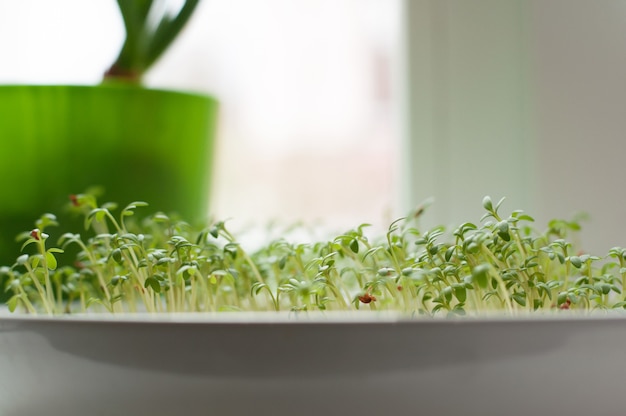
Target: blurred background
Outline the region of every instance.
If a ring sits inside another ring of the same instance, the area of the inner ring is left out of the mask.
[[[425,217],[426,225],[479,221],[482,196],[507,197],[503,210],[523,209],[536,216],[539,229],[552,217],[569,218],[581,211],[590,214],[582,235],[583,247],[593,252],[606,251],[609,247],[626,244],[626,223],[623,156],[626,152],[626,0],[238,0],[204,0],[178,40],[147,76],[147,86],[209,93],[220,99],[221,109],[211,207],[212,215],[262,223],[269,220],[322,222],[333,227],[352,227],[362,222],[384,225],[432,196],[436,202]],[[124,31],[115,0],[0,1],[0,35],[3,40],[0,70],[0,84],[96,84],[119,51]]]
[[[146,84],[150,87],[204,92],[215,96],[220,100],[220,115],[214,183],[210,205],[214,216],[263,222],[278,219],[282,221],[322,221],[331,226],[352,227],[361,222],[386,222],[394,205],[395,168],[399,141],[394,118],[397,106],[393,74],[397,59],[400,31],[400,1],[391,0],[203,0],[186,28],[171,49],[146,77]],[[28,0],[0,3],[0,30],[4,38],[12,38],[3,60],[12,64],[0,66],[0,83],[99,83],[104,71],[116,57],[123,39],[124,29],[115,0],[63,0],[55,1]]]

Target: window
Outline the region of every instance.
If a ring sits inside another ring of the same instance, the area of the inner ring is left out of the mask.
[[[374,0],[205,0],[173,47],[146,77],[147,86],[199,91],[215,95],[221,102],[220,126],[217,143],[211,206],[214,215],[259,223],[274,219],[288,222],[297,220],[320,221],[334,227],[351,227],[363,222],[384,223],[394,215],[396,162],[399,142],[396,122],[395,77],[398,50],[400,1]],[[19,39],[19,43],[6,43],[5,61],[15,64],[0,68],[0,83],[98,83],[102,73],[115,57],[123,37],[123,27],[114,1],[61,0],[53,2],[26,0],[0,4],[0,25],[3,38]]]

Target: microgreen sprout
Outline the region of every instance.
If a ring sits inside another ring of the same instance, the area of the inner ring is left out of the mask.
[[[615,247],[604,257],[590,255],[579,250],[568,238],[581,227],[577,221],[551,221],[544,232],[535,231],[533,218],[518,209],[507,215],[502,212],[503,198],[495,204],[489,196],[483,199],[484,216],[478,223],[466,222],[451,231],[439,226],[422,232],[417,224],[424,207],[392,223],[382,238],[367,237],[365,231],[369,224],[363,224],[328,240],[305,244],[276,239],[255,250],[247,250],[222,220],[199,228],[163,213],[157,213],[138,220],[135,210],[145,210],[146,202],[136,201],[119,210],[116,204],[97,204],[94,196],[82,194],[70,197],[71,205],[84,216],[85,235],[56,232],[59,227],[53,214],[45,214],[36,223],[36,228],[21,234],[23,254],[10,266],[0,268],[11,296],[7,304],[11,311],[48,315],[105,311],[115,314],[133,312],[304,311],[389,310],[429,316],[468,315],[497,311],[513,315],[533,311],[594,311],[626,308],[626,248]],[[71,262],[57,260],[70,245],[79,251]]]

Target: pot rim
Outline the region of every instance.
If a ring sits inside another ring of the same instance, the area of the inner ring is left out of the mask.
[[[174,95],[188,96],[211,100],[217,102],[216,97],[212,94],[184,89],[156,87],[126,83],[81,84],[20,84],[0,84],[0,90],[7,90],[11,89],[16,90],[20,89],[25,90],[31,89],[68,90],[122,90],[143,91],[150,94],[154,93]]]

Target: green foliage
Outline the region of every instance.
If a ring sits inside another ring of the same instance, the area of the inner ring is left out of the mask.
[[[6,276],[6,288],[12,295],[8,302],[9,310],[53,315],[88,311],[129,312],[305,311],[390,310],[419,315],[471,315],[494,311],[516,314],[530,311],[571,310],[591,311],[625,307],[626,249],[615,247],[604,258],[577,251],[566,237],[581,228],[577,222],[552,221],[544,233],[534,231],[532,217],[515,210],[507,217],[501,214],[502,199],[495,205],[488,196],[482,202],[486,211],[480,223],[467,222],[452,231],[439,227],[421,232],[417,223],[423,209],[393,222],[381,239],[370,239],[364,233],[367,223],[327,241],[297,245],[282,239],[270,241],[259,249],[248,252],[228,229],[224,221],[197,228],[159,212],[140,221],[132,214],[148,204],[135,201],[119,211],[116,204],[98,205],[93,195],[72,196],[72,204],[85,218],[86,236],[61,232],[56,247],[46,232],[49,226],[59,227],[54,216],[46,214],[36,224],[38,228],[22,234],[24,254],[10,267],[0,267],[0,275]],[[68,246],[78,247],[78,253],[71,267],[57,260]]]
[[[184,0],[182,7],[175,13],[171,13],[167,10],[168,0],[117,0],[118,5],[123,19],[126,32],[125,40],[119,55],[114,63],[105,75],[105,79],[118,79],[136,83],[140,83],[143,75],[158,59],[170,45],[177,36],[191,16],[200,0]]]

